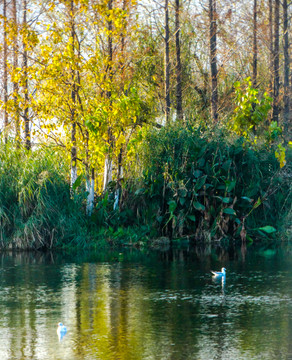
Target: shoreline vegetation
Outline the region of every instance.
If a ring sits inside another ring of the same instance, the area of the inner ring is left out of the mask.
[[[113,0],[10,0],[3,0],[0,9],[0,249],[96,248],[110,246],[155,247],[182,241],[204,242],[237,240],[245,244],[257,241],[275,241],[279,239],[291,239],[292,207],[292,155],[291,16],[291,2],[277,0],[260,2],[206,0],[201,2]]]
[[[206,242],[236,239],[243,242],[272,241],[291,237],[291,166],[287,165],[281,168],[272,148],[253,146],[242,138],[230,138],[222,133],[214,135],[213,131],[173,126],[168,126],[158,130],[153,129],[147,133],[139,145],[139,155],[133,163],[128,165],[123,178],[111,181],[105,191],[96,194],[92,214],[88,215],[86,208],[88,193],[82,180],[74,189],[70,188],[69,165],[61,151],[53,147],[36,147],[31,152],[9,143],[0,147],[0,249],[43,249],[79,247],[83,248],[112,246],[162,247],[172,242],[177,244],[186,240],[197,242]],[[118,206],[116,198],[118,188],[120,192]]]

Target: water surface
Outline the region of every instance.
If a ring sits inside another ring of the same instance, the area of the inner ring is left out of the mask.
[[[144,253],[133,251],[114,252],[110,254],[79,254],[75,256],[66,256],[61,254],[7,253],[0,254],[0,360],[47,360],[56,359],[81,360],[110,359],[114,360],[193,359],[207,360],[214,359],[292,359],[292,253],[287,245],[275,248],[249,249],[232,248],[224,249],[217,246],[190,250],[175,250],[167,252],[152,252]],[[226,283],[213,282],[210,273],[210,269],[219,270],[224,265],[227,271]],[[56,330],[59,320],[67,326],[68,332],[60,342]]]

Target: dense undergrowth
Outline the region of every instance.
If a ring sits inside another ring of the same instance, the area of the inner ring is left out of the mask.
[[[49,149],[38,149],[28,153],[23,149],[16,150],[12,145],[3,145],[0,149],[0,240],[2,248],[43,248],[85,246],[98,246],[106,244],[122,245],[129,244],[144,246],[156,238],[174,239],[188,237],[196,240],[207,241],[214,239],[236,238],[251,241],[257,237],[269,239],[277,237],[279,233],[286,234],[289,238],[289,222],[292,216],[291,205],[291,171],[288,154],[286,166],[281,170],[273,150],[263,146],[256,149],[239,138],[231,141],[225,136],[207,131],[193,130],[171,126],[157,130],[152,130],[148,133],[139,150],[139,173],[133,171],[130,164],[125,177],[121,183],[121,193],[118,210],[113,210],[116,187],[116,183],[112,182],[105,193],[96,197],[95,209],[91,217],[87,218],[85,214],[86,194],[82,186],[72,195],[68,181],[69,169],[59,152]]]
[[[187,236],[205,241],[213,239],[238,238],[244,241],[251,240],[255,237],[270,238],[274,236],[275,229],[283,230],[288,228],[288,218],[291,213],[291,169],[288,165],[281,170],[275,156],[274,150],[264,146],[256,148],[239,138],[231,141],[225,136],[208,131],[192,130],[173,126],[149,132],[140,150],[143,167],[141,177],[124,182],[120,211],[113,216],[112,212],[106,213],[108,217],[104,216],[105,210],[104,203],[99,203],[99,216],[109,227],[114,236],[120,237],[126,227],[139,227],[140,232],[151,237],[166,236],[170,238],[180,238]],[[109,198],[113,199],[113,193]]]
[[[22,148],[17,150],[11,145],[7,144],[2,146],[0,150],[0,242],[2,248],[18,248],[22,249],[33,248],[50,248],[67,244],[81,244],[85,241],[86,227],[85,217],[82,212],[80,198],[72,199],[70,195],[70,189],[66,180],[68,169],[59,153],[49,149],[41,149],[29,152]]]

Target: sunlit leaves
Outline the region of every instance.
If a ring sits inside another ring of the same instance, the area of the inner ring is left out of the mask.
[[[234,110],[234,114],[230,123],[230,128],[238,134],[242,135],[249,140],[251,132],[255,130],[255,127],[261,123],[267,118],[269,110],[271,109],[271,103],[272,99],[265,92],[262,97],[260,97],[258,89],[254,89],[251,82],[250,77],[244,80],[244,84],[242,84],[238,81],[234,83],[236,108]]]
[[[285,166],[286,162],[286,151],[285,146],[284,148],[282,144],[278,144],[277,149],[275,152],[275,156],[279,162],[281,168]]]

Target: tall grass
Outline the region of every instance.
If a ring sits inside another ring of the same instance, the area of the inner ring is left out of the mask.
[[[69,185],[67,181],[68,168],[60,153],[50,148],[42,148],[28,153],[24,148],[17,149],[11,144],[7,144],[0,147],[0,242],[2,248],[32,249],[45,248],[81,243],[85,241],[86,227],[86,222],[84,214],[81,208],[81,203],[71,198]]]

